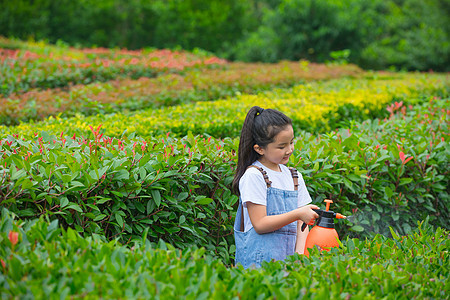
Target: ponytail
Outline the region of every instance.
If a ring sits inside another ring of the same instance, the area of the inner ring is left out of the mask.
[[[239,195],[239,181],[248,167],[261,157],[254,149],[254,145],[258,145],[263,148],[274,141],[275,136],[281,131],[285,129],[288,125],[292,125],[291,119],[279,111],[271,109],[264,109],[254,105],[248,112],[241,131],[238,153],[238,162],[235,176],[232,183],[232,191],[237,195]]]

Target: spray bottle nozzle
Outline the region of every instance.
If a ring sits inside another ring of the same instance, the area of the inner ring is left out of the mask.
[[[347,217],[339,213],[336,213],[336,218],[339,219],[346,219]]]

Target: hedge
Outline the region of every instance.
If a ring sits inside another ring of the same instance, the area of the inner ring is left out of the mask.
[[[94,82],[103,82],[118,78],[130,77],[136,79],[142,77],[154,77],[160,73],[179,72],[188,68],[203,68],[213,65],[223,65],[226,61],[200,51],[195,52],[148,49],[135,50],[95,48],[87,49],[77,49],[51,46],[41,42],[37,44],[18,42],[20,49],[7,49],[13,41],[0,38],[0,45],[6,48],[0,48],[0,71],[3,75],[0,79],[0,94],[7,96],[13,93],[24,93],[34,88],[45,89],[60,87],[66,87],[76,84],[86,84]]]
[[[296,255],[288,258],[286,262],[263,263],[262,268],[257,270],[245,270],[241,267],[228,267],[210,256],[204,248],[179,250],[163,243],[156,248],[147,242],[144,232],[141,240],[132,247],[125,247],[116,241],[106,242],[95,235],[84,238],[70,228],[62,230],[57,221],[47,222],[42,218],[24,222],[16,219],[3,208],[0,226],[0,293],[2,298],[147,298],[151,299],[170,298],[204,299],[269,298],[289,299],[294,298],[411,299],[444,299],[449,288],[449,263],[450,231],[431,227],[426,221],[419,223],[416,229],[407,236],[398,236],[393,229],[393,239],[378,235],[371,239],[343,239],[341,246],[320,254],[315,249],[309,257]]]
[[[414,107],[401,102],[396,102],[388,107],[391,112],[389,119],[367,120],[361,123],[350,123],[348,128],[343,128],[317,137],[309,133],[303,133],[297,136],[296,151],[290,161],[303,175],[313,199],[319,204],[326,198],[334,200],[335,209],[353,217],[353,230],[357,232],[389,234],[388,226],[392,226],[397,232],[408,233],[416,221],[429,217],[433,223],[446,228],[450,228],[448,204],[450,200],[448,191],[449,181],[449,164],[450,154],[448,130],[449,124],[449,99],[440,99],[432,97],[427,101]]]
[[[0,180],[1,205],[13,211],[23,218],[48,215],[53,219],[59,219],[64,226],[70,226],[88,235],[96,233],[111,239],[118,237],[124,242],[135,240],[150,226],[149,238],[153,241],[164,240],[179,248],[184,248],[194,245],[203,245],[226,260],[230,259],[230,248],[232,244],[229,228],[233,212],[233,205],[237,200],[228,187],[232,181],[231,166],[233,158],[232,141],[214,140],[191,136],[180,140],[170,137],[146,139],[115,139],[101,136],[97,127],[95,141],[82,137],[52,136],[44,132],[32,140],[10,137],[0,143],[2,157],[0,161],[3,176]]]
[[[278,87],[289,87],[305,81],[317,80],[349,76],[357,76],[363,74],[362,70],[353,65],[342,66],[330,65],[330,66],[314,64],[305,62],[283,62],[275,64],[254,64],[230,63],[202,68],[183,69],[175,74],[162,74],[154,78],[142,77],[138,79],[124,78],[88,84],[81,84],[61,89],[33,89],[23,94],[11,94],[0,99],[0,124],[9,125],[14,125],[31,120],[41,120],[50,116],[69,117],[78,114],[87,115],[102,114],[162,107],[199,101],[214,100],[227,97],[234,97],[239,93],[253,93]]]
[[[102,136],[99,127],[91,129],[95,139],[77,136],[53,135],[44,131],[30,139],[25,136],[16,135],[3,138],[0,145],[0,204],[23,218],[34,218],[41,215],[60,220],[60,224],[88,235],[95,233],[110,239],[119,238],[123,242],[134,242],[149,227],[149,240],[156,242],[161,239],[181,248],[203,246],[225,261],[231,261],[234,251],[232,229],[237,198],[230,191],[235,163],[238,140],[229,138],[221,139],[189,135],[183,138],[167,136],[142,139],[133,133],[121,139]],[[353,223],[340,222],[338,228],[341,233],[357,236],[367,236],[376,233],[387,234],[388,223],[401,233],[408,233],[416,222],[428,216],[433,225],[448,228],[448,162],[449,158],[448,137],[448,99],[433,99],[411,109],[400,103],[390,106],[392,117],[383,121],[378,120],[362,123],[353,123],[351,128],[316,136],[303,132],[297,132],[296,145],[297,151],[290,161],[304,176],[308,189],[316,204],[321,205],[324,197],[334,199],[336,211],[353,216]]]
[[[190,131],[196,134],[205,134],[217,137],[237,137],[248,109],[254,105],[273,108],[283,111],[293,119],[295,129],[313,132],[326,132],[334,129],[347,118],[361,120],[386,115],[385,106],[394,100],[406,100],[417,95],[448,95],[448,78],[441,74],[389,74],[375,73],[363,79],[342,79],[307,83],[287,89],[276,89],[272,91],[255,95],[239,95],[233,98],[213,101],[205,101],[155,109],[144,110],[133,113],[120,113],[105,115],[101,114],[85,117],[81,115],[71,118],[52,117],[39,123],[30,122],[13,127],[0,126],[0,134],[27,134],[35,132],[35,128],[57,135],[63,131],[68,134],[87,135],[89,131],[89,125],[96,127],[102,123],[104,129],[102,133],[109,136],[120,137],[125,131],[133,132],[142,137],[153,136],[170,132],[180,137],[184,136]]]

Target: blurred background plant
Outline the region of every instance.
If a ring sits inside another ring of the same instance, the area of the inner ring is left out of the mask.
[[[420,70],[449,71],[449,61],[450,3],[445,0],[335,0],[231,0],[227,1],[211,0],[162,0],[148,1],[102,0],[62,1],[40,0],[36,1],[24,0],[9,1],[1,0],[0,35],[22,39],[45,40],[51,43],[82,47],[114,47],[136,49],[151,47],[160,48],[180,48],[188,50],[199,48],[230,60],[273,62],[281,60],[294,60],[305,59],[316,62],[325,62],[334,59],[332,53],[348,54],[347,60],[364,68],[373,69]]]

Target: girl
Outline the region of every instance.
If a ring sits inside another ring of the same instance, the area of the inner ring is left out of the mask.
[[[291,119],[282,113],[272,109],[263,109],[255,105],[249,111],[244,122],[239,145],[237,170],[232,185],[233,191],[241,197],[234,225],[236,248],[235,262],[241,264],[246,268],[251,266],[260,267],[262,261],[283,260],[294,252],[303,253],[308,229],[303,232],[299,229],[303,223],[312,224],[318,216],[311,208],[319,208],[314,205],[306,205],[312,202],[301,175],[294,169],[285,166],[294,150],[293,140],[294,134]]]

